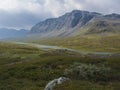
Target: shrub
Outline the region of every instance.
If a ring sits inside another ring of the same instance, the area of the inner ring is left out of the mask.
[[[68,76],[69,77],[78,79],[82,79],[91,80],[97,81],[100,80],[105,81],[109,78],[106,76],[108,76],[110,72],[110,68],[106,67],[103,65],[98,66],[93,64],[88,64],[76,63],[72,65],[67,69],[65,70],[64,74]]]

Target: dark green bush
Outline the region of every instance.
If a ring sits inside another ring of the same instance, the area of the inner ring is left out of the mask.
[[[67,69],[65,70],[64,74],[68,76],[69,77],[79,79],[91,80],[98,81],[98,80],[101,81],[105,81],[109,78],[106,76],[108,76],[110,72],[110,68],[103,66],[105,65],[99,65],[99,66],[92,64],[88,64],[76,63],[72,65]]]

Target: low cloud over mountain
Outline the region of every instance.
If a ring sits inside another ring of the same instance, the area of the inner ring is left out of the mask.
[[[53,17],[57,17],[64,14],[64,13],[69,12],[75,9],[80,9],[84,10],[93,11],[104,13],[120,13],[119,9],[120,7],[119,2],[120,4],[120,0],[3,0],[5,1],[1,0],[0,7],[0,27],[17,28],[27,28],[27,29],[31,27],[35,24],[42,20],[46,19],[47,18]]]

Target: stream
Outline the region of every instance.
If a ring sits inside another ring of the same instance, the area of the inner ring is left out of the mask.
[[[66,50],[79,53],[84,54],[95,54],[106,55],[110,55],[115,53],[109,52],[98,52],[86,51],[88,52],[80,50],[79,50],[68,48],[67,48],[56,46],[45,45],[32,43],[18,42],[13,42],[11,43],[19,44],[32,46],[45,50],[53,49]]]

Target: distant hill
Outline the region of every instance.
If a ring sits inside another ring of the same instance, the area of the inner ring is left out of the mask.
[[[116,33],[120,32],[120,16],[119,14],[115,14],[103,15],[99,13],[95,12],[82,11],[78,10],[75,10],[73,11],[57,18],[54,18],[48,19],[39,23],[32,27],[31,32],[31,34],[37,34],[37,38],[38,36],[41,37],[46,37],[63,36],[73,36],[80,34],[93,34],[110,33]]]
[[[84,31],[83,30],[84,33],[82,34],[106,34],[104,33],[109,34],[110,33],[115,34],[120,32],[120,19],[118,19],[114,20],[110,18],[111,19],[105,18],[101,17],[103,18],[95,18],[93,19],[82,28]]]
[[[14,29],[0,28],[0,39],[12,38],[21,37],[27,35],[29,31],[24,29],[18,30]]]

